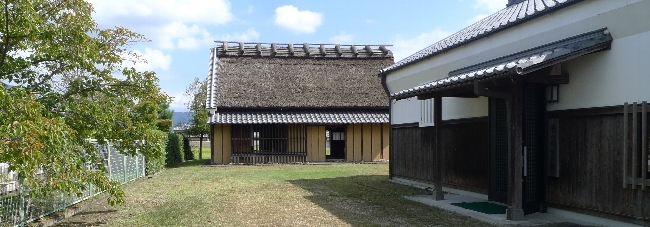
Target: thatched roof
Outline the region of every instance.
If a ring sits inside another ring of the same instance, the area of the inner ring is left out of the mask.
[[[354,48],[336,46],[300,44],[292,45],[294,51],[289,51],[289,45],[277,45],[229,46],[227,43],[212,49],[210,69],[207,107],[248,109],[253,108],[371,108],[388,108],[389,100],[381,85],[381,78],[377,76],[377,71],[394,63],[392,53],[383,46],[376,48],[365,46]]]

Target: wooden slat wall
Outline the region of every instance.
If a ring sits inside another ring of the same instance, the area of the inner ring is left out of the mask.
[[[354,144],[354,148],[353,155],[354,153],[353,161],[361,161],[362,159],[361,153],[362,149],[362,128],[360,124],[355,124],[354,127],[354,139],[353,137]]]
[[[318,145],[319,143],[318,150],[318,161],[325,161],[326,159],[326,130],[325,126],[318,126]]]
[[[560,172],[559,177],[548,177],[547,200],[551,206],[555,205],[575,207],[612,214],[650,219],[650,190],[634,189],[629,185],[625,188],[623,173],[624,167],[628,172],[628,177],[632,177],[632,156],[633,133],[632,135],[633,121],[630,113],[630,120],[625,122],[622,113],[580,116],[578,112],[565,116],[559,115],[560,138],[559,157]],[[626,123],[630,130],[626,133],[622,133]],[[621,149],[625,145],[626,149]]]
[[[389,156],[390,140],[390,128],[389,130],[390,125],[388,124],[382,124],[382,159],[387,160],[389,160]]]
[[[444,159],[443,162],[443,182],[447,185],[456,185],[471,191],[482,193],[487,193],[489,186],[489,133],[488,118],[477,118],[463,122],[459,122],[452,124],[443,122],[442,131],[442,146]]]
[[[372,125],[370,124],[363,124],[362,127],[362,151],[363,161],[368,162],[372,161],[372,133]]]
[[[326,161],[326,130],[325,126],[307,126],[307,161],[317,162],[318,161]]]
[[[489,185],[489,141],[488,118],[478,118],[476,119],[447,121],[443,121],[442,131],[445,136],[442,140],[443,146],[443,184],[480,193],[487,193]],[[393,143],[391,147],[394,159],[389,161],[393,167],[393,176],[402,177],[432,183],[434,182],[435,156],[434,145],[434,127],[425,127],[421,128],[417,126],[402,128],[393,128]]]
[[[348,125],[346,133],[346,159],[349,163],[350,162],[354,161],[354,126],[352,125]]]
[[[417,125],[412,127],[394,128],[392,129],[393,133],[392,135],[394,144],[391,145],[393,155],[390,163],[393,169],[392,176],[401,177],[432,183],[434,180],[431,168],[433,168],[434,161],[433,156],[433,143],[432,143],[434,134],[433,127],[420,128]],[[432,138],[429,140],[421,140],[421,138]]]
[[[214,162],[217,164],[224,164],[223,159],[223,141],[222,143],[223,137],[223,132],[222,134],[223,125],[219,124],[212,125],[212,127],[214,127],[213,131],[214,135],[213,152]]]
[[[231,161],[231,125],[223,125],[222,131],[222,135],[223,141],[222,139],[223,155],[223,162],[226,163],[230,163]]]
[[[380,124],[372,124],[372,128],[371,133],[372,140],[371,155],[372,161],[380,161],[382,152],[382,125]]]

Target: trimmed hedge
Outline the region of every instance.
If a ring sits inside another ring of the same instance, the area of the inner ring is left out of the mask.
[[[179,137],[180,135],[173,133],[169,133],[168,136],[168,141],[166,145],[166,157],[165,162],[167,166],[172,166],[179,163],[183,162],[183,153],[181,145],[182,141],[182,137],[183,136]]]
[[[190,146],[190,142],[188,138],[184,136],[183,137],[183,149],[185,157],[185,160],[194,160],[194,155],[192,151]]]
[[[149,158],[145,157],[146,167],[145,172],[146,170],[146,175],[151,175],[161,171],[164,167],[165,166],[166,156],[164,155],[160,155],[159,157],[155,157]],[[159,148],[162,152],[166,149],[167,141],[168,140],[164,138],[167,137],[167,133],[161,131],[155,136],[159,137],[161,142],[158,144],[158,150]]]

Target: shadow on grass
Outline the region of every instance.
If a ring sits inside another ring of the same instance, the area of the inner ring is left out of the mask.
[[[427,191],[390,182],[386,175],[364,175],[358,176],[331,178],[290,180],[289,182],[294,185],[312,193],[305,198],[351,225],[356,226],[440,226],[482,226],[487,224],[455,214],[444,211],[440,209],[405,199],[404,196],[431,194]]]

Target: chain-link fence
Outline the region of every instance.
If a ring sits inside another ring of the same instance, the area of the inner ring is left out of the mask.
[[[20,226],[45,216],[62,210],[70,206],[102,193],[91,184],[81,196],[69,195],[62,193],[52,193],[47,196],[38,196],[32,197],[27,189],[20,184],[15,174],[8,171],[9,163],[0,163],[0,226]],[[96,145],[96,146],[103,157],[110,180],[115,180],[123,184],[139,178],[145,176],[145,160],[143,155],[133,156],[120,154],[111,144],[107,145]]]

